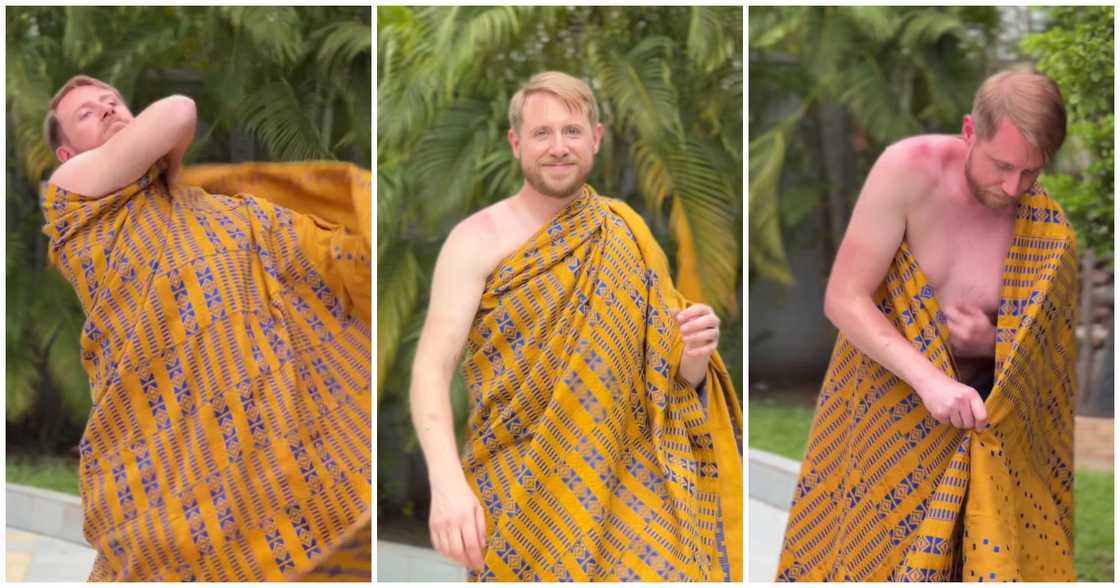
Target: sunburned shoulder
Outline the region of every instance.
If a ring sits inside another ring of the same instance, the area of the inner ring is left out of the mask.
[[[500,236],[499,229],[502,225],[502,219],[507,215],[508,199],[504,199],[475,212],[458,223],[452,230],[448,237],[449,240],[454,239],[462,244],[469,245],[481,246],[496,240]]]
[[[453,227],[443,246],[445,253],[462,265],[485,275],[504,256],[498,254],[503,248],[504,239],[500,227],[509,225],[503,221],[509,216],[508,207],[508,198],[473,213]]]
[[[959,155],[964,145],[958,136],[929,134],[906,138],[889,145],[880,156],[875,167],[893,176],[903,177],[914,183],[919,187],[931,187],[939,182],[944,176],[947,169]]]

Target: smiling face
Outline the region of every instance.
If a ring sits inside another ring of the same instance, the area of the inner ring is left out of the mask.
[[[63,162],[80,153],[99,147],[133,120],[133,116],[116,92],[111,89],[94,85],[82,85],[70,90],[58,103],[56,111],[61,130],[61,144],[56,150],[57,158]]]
[[[515,157],[519,160],[527,185],[542,195],[562,199],[576,195],[591,172],[594,156],[598,150],[603,128],[599,123],[592,127],[586,111],[569,109],[559,97],[547,92],[535,92],[527,95],[522,109],[519,128],[509,130],[509,140]]]
[[[976,135],[971,116],[965,116],[963,134],[970,147],[965,164],[965,176],[973,196],[983,205],[993,209],[1001,209],[1012,205],[1037,181],[1044,163],[1044,159],[1039,149],[1030,144],[1021,132],[1006,118],[1002,119],[991,139],[981,139]]]

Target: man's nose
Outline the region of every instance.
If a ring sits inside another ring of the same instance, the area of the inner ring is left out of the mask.
[[[569,147],[562,133],[557,133],[553,135],[549,145],[549,150],[551,154],[558,155],[567,154]]]
[[[1018,192],[1017,188],[1020,181],[1020,175],[1016,172],[1011,172],[1004,175],[1000,184],[1001,189],[1007,196],[1015,196]]]

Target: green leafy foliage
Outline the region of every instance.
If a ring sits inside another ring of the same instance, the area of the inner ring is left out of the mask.
[[[1045,187],[1062,205],[1078,233],[1082,247],[1088,247],[1111,264],[1114,258],[1113,220],[1114,216],[1114,112],[1114,47],[1113,6],[1095,6],[1091,7],[1060,7],[1045,9],[1052,20],[1047,31],[1027,37],[1022,43],[1023,49],[1038,56],[1037,68],[1057,81],[1067,105],[1068,125],[1067,144],[1058,163],[1062,173],[1042,177]]]
[[[79,360],[79,338],[84,315],[72,288],[47,263],[43,219],[38,207],[39,186],[56,162],[42,135],[42,122],[52,95],[71,76],[85,72],[117,86],[135,114],[156,99],[178,92],[193,97],[199,109],[199,135],[185,161],[190,163],[255,160],[340,159],[371,166],[372,11],[367,7],[21,7],[7,9],[7,191],[6,412],[10,444],[34,444],[47,451],[74,445],[90,409],[89,383]]]

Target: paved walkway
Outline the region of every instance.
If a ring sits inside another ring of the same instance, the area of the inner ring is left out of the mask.
[[[773,582],[777,571],[782,541],[787,519],[789,513],[758,500],[750,499],[748,509],[748,582]]]
[[[1079,470],[1110,471],[1114,470],[1114,432],[1115,424],[1113,418],[1100,418],[1081,416],[1075,416],[1075,467]]]
[[[83,582],[87,579],[92,568],[95,556],[94,550],[88,547],[6,526],[6,582]]]
[[[376,561],[375,568],[378,582],[463,582],[466,578],[466,570],[431,549],[378,540],[376,547]]]

